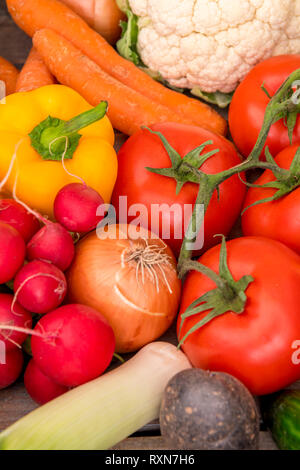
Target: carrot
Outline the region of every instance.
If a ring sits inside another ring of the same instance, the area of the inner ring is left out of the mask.
[[[32,48],[24,65],[18,77],[16,87],[16,91],[19,92],[31,91],[37,88],[55,83],[55,79],[47,67],[39,54],[35,48]]]
[[[37,31],[44,28],[51,29],[62,35],[71,42],[87,56],[96,63],[105,71],[124,84],[156,102],[168,107],[177,113],[188,118],[200,126],[220,134],[225,134],[227,128],[226,121],[215,111],[207,105],[197,100],[171,90],[157,82],[130,62],[121,57],[98,33],[93,30],[74,12],[65,5],[56,0],[7,0],[7,5],[14,20],[25,32],[31,36]]]
[[[95,106],[102,100],[107,100],[109,104],[108,115],[114,127],[124,133],[130,135],[136,132],[142,126],[149,126],[155,123],[168,121],[189,124],[195,124],[175,113],[169,108],[153,102],[148,98],[119,82],[105,72],[72,44],[64,38],[52,30],[43,29],[34,34],[33,41],[34,45],[50,70],[57,78],[59,82],[72,88],[82,95],[89,103]]]
[[[17,78],[19,73],[15,66],[2,57],[0,57],[0,80],[4,82],[5,83],[6,91],[6,96],[15,92]]]

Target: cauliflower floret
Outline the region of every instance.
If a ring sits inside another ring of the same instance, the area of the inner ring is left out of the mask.
[[[233,91],[239,83],[255,64],[274,55],[289,53],[300,53],[300,0],[129,0],[130,8],[139,18],[138,51],[144,64],[153,71],[157,72],[173,86],[190,89],[198,87],[203,91],[211,93],[218,91],[227,93]]]

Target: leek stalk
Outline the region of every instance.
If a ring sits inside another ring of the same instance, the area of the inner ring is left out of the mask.
[[[134,357],[124,364],[93,381],[76,388],[32,412],[15,423],[0,434],[0,450],[104,450],[108,449],[127,437],[152,420],[158,418],[163,391],[171,378],[180,371],[189,368],[190,364],[184,354],[169,343],[157,342],[146,346],[137,353]]]

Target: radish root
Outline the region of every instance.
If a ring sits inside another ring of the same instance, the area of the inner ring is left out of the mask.
[[[51,274],[45,273],[38,273],[30,276],[21,283],[14,295],[13,301],[12,304],[11,309],[13,313],[17,313],[14,310],[15,303],[17,302],[17,298],[20,292],[25,285],[31,280],[38,277],[44,277],[51,278],[57,281],[58,282],[58,286],[55,290],[54,292],[58,294],[61,300],[64,290],[64,284],[62,280],[55,276]]]
[[[10,162],[9,167],[5,176],[1,182],[0,185],[0,193],[7,182],[10,176],[15,162],[17,157],[17,154],[19,147],[24,140],[24,138],[20,139],[22,140],[19,140],[15,147],[14,153],[12,157]]]
[[[0,330],[6,330],[15,331],[23,333],[34,336],[43,337],[44,337],[44,335],[31,329],[20,327],[14,326],[10,326],[6,324],[0,324]]]
[[[17,172],[13,188],[13,197],[15,201],[24,207],[27,211],[27,212],[31,214],[39,220],[46,225],[47,224],[51,223],[51,222],[36,211],[35,211],[32,209],[17,197],[16,190],[17,186],[18,174]]]
[[[59,136],[50,142],[49,147],[49,153],[52,155],[54,155],[51,149],[52,145],[59,140],[64,139],[65,139],[65,147],[64,151],[62,155],[62,165],[65,172],[71,177],[73,177],[79,180],[85,186],[87,186],[85,181],[79,176],[72,173],[66,168],[65,163],[65,156],[68,149],[68,146],[69,140],[67,136]]]
[[[7,335],[2,333],[3,337],[18,347],[21,348],[21,346],[17,343],[11,339],[9,337],[12,331],[15,331],[42,338],[49,344],[55,345],[55,341],[56,339],[59,335],[59,330],[56,331],[52,333],[53,332],[46,333],[43,327],[38,323],[37,325],[41,332],[28,328],[19,327],[15,326],[10,326],[7,324],[0,324],[0,330],[4,331],[8,330],[11,332]]]

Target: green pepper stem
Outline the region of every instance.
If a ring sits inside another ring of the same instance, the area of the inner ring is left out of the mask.
[[[61,137],[69,137],[78,132],[84,128],[100,120],[105,116],[107,109],[108,105],[106,101],[102,101],[101,103],[94,108],[82,113],[68,121],[64,122],[56,128],[49,128],[44,130],[41,137],[41,143],[45,146],[49,146],[53,140],[58,139]]]
[[[64,159],[71,159],[79,143],[81,136],[79,133],[80,130],[102,119],[105,115],[107,111],[108,105],[107,101],[102,101],[99,105],[75,117],[68,121],[64,121],[60,119],[50,116],[45,120],[35,127],[29,135],[31,139],[31,144],[43,159],[48,160],[60,161],[64,152]]]

